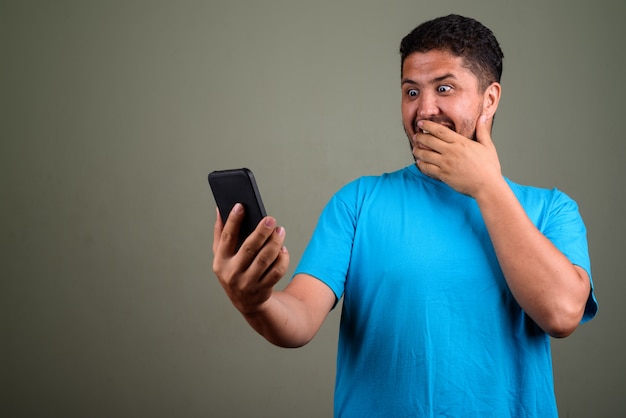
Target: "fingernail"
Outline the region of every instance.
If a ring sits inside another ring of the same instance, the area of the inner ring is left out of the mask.
[[[269,228],[274,228],[275,226],[275,219],[271,217],[267,217],[265,220],[265,226]]]
[[[277,234],[281,237],[285,235],[285,231],[284,227],[278,227],[276,230]]]
[[[236,203],[233,207],[233,213],[241,213],[243,210],[243,205],[240,203]]]

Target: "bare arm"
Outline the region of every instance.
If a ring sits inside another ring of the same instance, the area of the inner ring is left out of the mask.
[[[297,275],[289,284],[284,291],[275,291],[262,307],[256,312],[243,314],[250,325],[270,342],[281,347],[299,347],[308,343],[317,333],[335,302],[335,296],[331,289],[316,278],[306,275]]]
[[[316,334],[335,302],[335,295],[326,285],[311,276],[303,275],[296,276],[283,292],[274,290],[274,286],[286,273],[289,261],[289,254],[283,245],[285,232],[284,228],[276,226],[275,218],[265,217],[236,253],[235,250],[239,225],[243,217],[243,207],[236,205],[224,226],[218,212],[214,230],[213,254],[214,252],[213,269],[227,295],[233,304],[255,330],[272,343],[284,347],[299,347],[309,342]]]
[[[572,333],[580,323],[590,291],[590,280],[585,270],[572,264],[532,223],[505,180],[498,184],[483,190],[476,197],[505,277],[512,293],[522,308],[545,332],[554,337],[565,337]]]
[[[502,176],[496,151],[490,136],[491,119],[481,117],[477,123],[477,142],[468,140],[440,125],[427,121],[422,124],[430,134],[417,134],[416,139],[431,150],[414,149],[414,154],[419,161],[418,165],[423,172],[446,183],[458,191],[474,197],[479,206],[507,283],[513,295],[524,311],[548,334],[555,337],[565,337],[573,332],[581,320],[590,291],[590,281],[586,272],[581,268],[572,264],[534,225]]]

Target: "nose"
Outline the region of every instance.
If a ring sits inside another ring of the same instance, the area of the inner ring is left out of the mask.
[[[417,109],[417,115],[418,119],[427,119],[439,113],[439,110],[436,96],[429,92],[421,92],[418,98]]]

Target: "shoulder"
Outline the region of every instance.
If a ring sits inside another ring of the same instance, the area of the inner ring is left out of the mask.
[[[576,202],[564,192],[556,188],[545,188],[519,184],[514,182],[507,178],[507,182],[520,202],[524,206],[538,206],[556,208],[554,207],[569,206],[577,208]]]
[[[562,229],[564,225],[568,224],[575,225],[576,230],[584,230],[584,225],[579,210],[578,204],[572,198],[562,191],[556,188],[551,189],[517,184],[507,179],[511,188],[526,212],[531,219],[540,230],[545,233],[551,228]]]
[[[400,186],[408,180],[415,180],[415,174],[413,173],[412,166],[409,166],[392,172],[388,172],[377,175],[372,175],[362,176],[351,181],[342,187],[336,194],[336,196],[362,196],[391,187],[396,187]]]

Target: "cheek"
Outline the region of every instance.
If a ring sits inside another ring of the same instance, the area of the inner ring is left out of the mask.
[[[464,136],[468,138],[472,138],[474,134],[476,125],[476,119],[465,118],[461,120],[456,124],[456,132],[459,134]]]
[[[482,103],[479,107],[469,106],[455,110],[456,117],[454,119],[455,124],[457,133],[470,138],[472,137],[475,131],[477,121],[482,112]]]
[[[407,105],[403,103],[401,109],[402,118],[404,126],[412,126],[414,121],[416,112],[415,111],[414,107]]]

